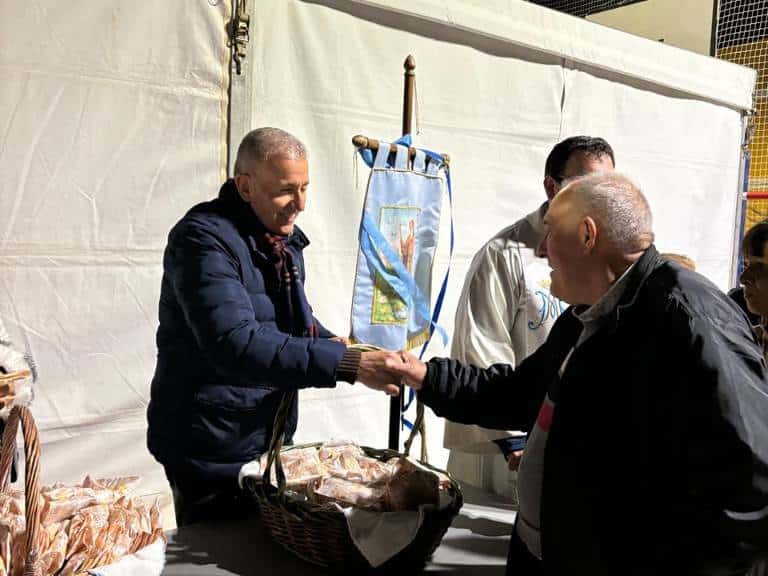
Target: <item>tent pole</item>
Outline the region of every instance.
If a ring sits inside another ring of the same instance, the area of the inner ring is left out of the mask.
[[[409,54],[404,63],[404,88],[402,130],[403,135],[410,134],[412,129],[412,119],[415,73],[415,58]],[[393,450],[399,451],[399,439],[401,416],[404,399],[404,388],[401,384],[399,395],[391,398],[390,403],[388,447]]]

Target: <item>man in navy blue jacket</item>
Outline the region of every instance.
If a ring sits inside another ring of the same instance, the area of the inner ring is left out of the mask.
[[[309,387],[334,387],[337,381],[360,382],[395,395],[398,387],[388,385],[367,365],[378,353],[364,353],[347,349],[346,340],[328,332],[313,315],[303,289],[305,275],[302,251],[310,242],[294,222],[304,208],[309,184],[306,148],[296,137],[276,128],[260,128],[246,135],[238,150],[234,178],[223,185],[217,199],[194,206],[171,230],[164,256],[157,337],[158,355],[148,411],[148,448],[164,467],[173,492],[178,525],[211,518],[236,516],[249,507],[236,482],[240,466],[267,450],[277,409],[286,391]],[[286,425],[286,443],[291,441],[298,419],[296,399],[290,409]]]

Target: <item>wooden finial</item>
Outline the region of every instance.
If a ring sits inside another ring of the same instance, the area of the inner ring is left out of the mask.
[[[404,63],[404,68],[408,74],[412,74],[415,69],[416,65],[415,63],[415,59],[412,55],[408,55]]]
[[[362,135],[358,135],[353,136],[352,141],[353,145],[358,148],[363,148],[367,147],[368,143],[368,138]]]

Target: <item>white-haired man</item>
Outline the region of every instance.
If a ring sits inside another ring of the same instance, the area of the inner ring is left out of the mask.
[[[567,305],[550,294],[549,283],[549,268],[544,259],[535,256],[535,251],[546,233],[542,220],[548,208],[549,203],[568,180],[591,173],[613,171],[615,163],[614,151],[604,138],[580,135],[563,139],[552,148],[545,162],[543,184],[546,200],[538,209],[496,234],[473,257],[456,309],[453,338],[450,356],[468,364],[485,367],[498,363],[516,365],[533,352],[543,343],[557,318]],[[457,479],[505,497],[512,502],[517,502],[516,474],[526,437],[512,430],[491,430],[447,421],[445,426],[444,447],[451,449],[447,470]]]
[[[158,355],[148,410],[148,447],[164,468],[173,492],[177,523],[181,525],[203,520],[240,516],[252,507],[252,500],[241,493],[236,482],[240,466],[264,453],[269,444],[276,412],[286,391],[309,387],[334,387],[337,381],[361,381],[373,388],[397,394],[397,386],[388,387],[375,372],[367,370],[368,360],[382,353],[348,350],[344,338],[336,338],[315,319],[302,287],[305,279],[302,251],[310,242],[294,222],[305,207],[309,182],[307,152],[303,144],[291,134],[276,128],[258,128],[245,136],[238,150],[234,179],[226,181],[216,199],[194,206],[171,230],[164,256],[157,337]],[[285,442],[290,443],[298,422],[297,401],[293,401],[285,425]]]
[[[552,269],[551,293],[575,305],[561,315],[544,344],[515,369],[501,364],[483,370],[448,359],[434,359],[425,364],[404,352],[385,361],[383,367],[418,390],[419,398],[440,416],[493,428],[520,428],[531,432],[519,473],[520,509],[510,550],[509,574],[517,574],[520,564],[513,551],[524,550],[541,559],[537,572],[529,567],[519,573],[562,575],[744,574],[755,552],[766,547],[766,517],[768,513],[768,398],[762,353],[736,305],[703,276],[660,258],[653,244],[651,213],[645,197],[630,180],[614,173],[582,177],[565,187],[553,201],[545,218],[549,228],[544,250]]]

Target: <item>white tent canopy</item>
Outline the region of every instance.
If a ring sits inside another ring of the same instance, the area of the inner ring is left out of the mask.
[[[456,228],[456,253],[441,323],[450,331],[455,305],[471,256],[492,234],[538,206],[545,199],[542,185],[544,159],[555,142],[574,134],[602,135],[615,147],[618,168],[641,183],[654,209],[658,248],[690,255],[704,273],[725,289],[729,279],[738,188],[742,106],[749,108],[755,72],[632,36],[522,2],[271,2],[261,2],[254,14],[248,74],[233,97],[248,103],[233,114],[232,150],[247,128],[263,125],[283,126],[307,141],[311,155],[311,196],[300,223],[314,241],[307,251],[309,296],[319,317],[337,332],[347,330],[353,282],[356,242],[363,190],[356,187],[350,137],[357,133],[388,140],[400,135],[403,61],[411,53],[416,59],[418,145],[451,154]],[[387,401],[364,389],[341,386],[334,391],[304,391],[298,440],[316,440],[333,436],[352,436],[379,446],[386,444]],[[441,421],[430,419],[429,451],[438,463],[444,463]],[[445,269],[447,234],[443,233],[442,265],[438,260],[436,276]],[[429,348],[430,354],[448,354],[436,339]],[[687,84],[687,72],[702,71]],[[670,85],[655,85],[655,79],[666,79]]]
[[[147,493],[166,489],[162,472],[145,450],[145,411],[153,369],[162,250],[169,227],[194,203],[214,196],[224,176],[227,145],[232,155],[246,130],[263,125],[281,126],[304,139],[310,149],[311,185],[308,208],[298,222],[313,241],[306,253],[309,297],[319,318],[339,334],[348,330],[365,167],[360,163],[357,187],[351,137],[359,133],[390,140],[400,135],[403,61],[408,54],[416,56],[418,145],[451,154],[457,248],[441,324],[451,331],[453,311],[471,255],[488,237],[541,203],[544,158],[555,141],[581,132],[605,137],[616,150],[617,168],[640,182],[653,206],[658,248],[691,255],[703,273],[725,289],[729,279],[739,183],[741,112],[750,108],[755,72],[517,1],[251,1],[251,33],[244,75],[232,79],[231,124],[227,127],[227,23],[232,9],[229,2],[212,0],[121,3],[116,0],[21,3],[0,0],[0,230],[0,314],[16,342],[35,356],[41,375],[33,411],[43,434],[43,481],[70,480],[91,474],[142,473]],[[303,391],[298,441],[348,437],[373,446],[386,446],[388,400],[360,386],[339,385],[338,389]],[[430,455],[438,465],[445,463],[440,420],[428,421]],[[442,233],[436,276],[446,269],[447,233]],[[447,353],[435,340],[429,354]]]

